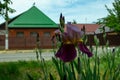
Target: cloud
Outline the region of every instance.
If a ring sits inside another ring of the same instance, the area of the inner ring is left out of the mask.
[[[75,0],[75,2],[70,2],[70,0],[67,4],[67,1],[65,1],[61,2],[60,1],[62,0],[58,0],[58,1],[56,5],[56,3],[54,4],[52,4],[53,9],[50,11],[49,11],[51,14],[52,16],[52,13],[58,14],[62,12],[63,14],[66,18],[66,20],[71,21],[73,21],[73,19],[77,21],[79,22],[77,23],[84,23],[88,22],[91,23],[95,21],[99,18],[105,17],[107,15],[107,11],[105,7],[105,4],[111,6],[109,7],[113,6],[109,4],[111,4],[111,1],[109,0],[103,1],[105,0],[90,0],[90,2],[85,2],[85,0]],[[59,2],[60,2],[59,4],[58,2]],[[87,22],[86,20],[87,18]]]
[[[12,0],[13,4],[14,5],[11,5],[12,8],[16,10],[17,11],[13,14],[10,14],[10,17],[14,17],[19,14],[27,10],[31,7],[32,7],[33,3],[35,2],[36,7],[40,9],[41,11],[47,15],[54,21],[57,23],[59,22],[59,17],[60,13],[64,13],[63,14],[65,17],[67,23],[67,21],[71,21],[75,20],[79,23],[87,23],[85,22],[91,23],[95,21],[99,18],[104,17],[107,15],[107,10],[106,12],[105,4],[109,6],[108,7],[112,8],[112,0],[88,0],[90,1],[82,0]]]

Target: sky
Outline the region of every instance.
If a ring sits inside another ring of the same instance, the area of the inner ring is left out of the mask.
[[[108,8],[112,8],[112,4],[114,0],[10,0],[14,3],[10,5],[8,5],[12,8],[16,10],[16,12],[8,15],[10,16],[8,17],[12,18],[18,15],[31,8],[35,2],[35,6],[50,18],[56,23],[59,23],[59,18],[61,12],[65,17],[65,21],[68,22],[72,22],[74,20],[78,23],[92,23],[97,21],[97,19],[104,17],[106,17],[108,14],[107,9],[106,11],[105,5],[109,6],[108,7]],[[4,22],[4,20],[1,16],[0,19],[0,23]]]

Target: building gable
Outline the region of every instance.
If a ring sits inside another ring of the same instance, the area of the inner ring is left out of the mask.
[[[58,28],[57,24],[53,21],[41,11],[36,7],[34,6],[30,8],[30,9],[23,13],[8,25],[9,28]]]

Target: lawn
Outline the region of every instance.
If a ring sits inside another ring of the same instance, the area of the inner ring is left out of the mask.
[[[42,59],[38,61],[27,61],[9,62],[1,62],[0,65],[0,80],[62,80],[64,79],[60,77],[66,77],[70,80],[74,77],[75,80],[109,80],[120,80],[120,48],[116,48],[118,49],[113,53],[111,51],[107,51],[101,55],[97,56],[95,53],[94,56],[92,58],[88,58],[84,55],[82,54],[77,57],[74,61],[75,62],[65,63],[61,62],[59,59],[55,58],[52,58],[54,59],[48,61],[44,61],[44,59]],[[65,74],[67,75],[62,75]]]
[[[43,75],[44,76],[42,71],[40,62],[36,61],[19,61],[17,62],[1,62],[0,65],[0,80],[36,80],[43,79]],[[55,68],[54,63],[53,65],[52,61],[46,61],[48,68],[49,72],[52,72],[53,75],[56,75],[57,73],[54,68]],[[33,79],[30,79],[31,76]]]

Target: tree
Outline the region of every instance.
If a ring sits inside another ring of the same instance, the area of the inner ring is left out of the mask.
[[[4,16],[2,17],[6,20],[9,19],[8,15],[5,14],[8,13],[6,14],[10,13],[14,13],[16,11],[8,6],[8,5],[13,3],[12,2],[11,0],[3,0],[1,1],[0,2],[0,16]]]
[[[73,20],[72,24],[77,24],[76,20]]]
[[[116,32],[120,33],[120,0],[113,0],[115,1],[111,4],[113,5],[113,9],[109,9],[107,5],[105,5],[106,8],[109,14],[105,17],[97,20],[99,21],[97,23],[99,24],[103,24],[108,27],[109,27],[115,31]]]
[[[12,2],[11,0],[3,0],[1,1],[0,2],[0,15],[3,16],[6,22],[5,23],[5,31],[6,29],[5,38],[5,49],[8,49],[8,22],[9,18],[8,14],[9,12],[12,13],[16,11],[8,6],[8,5],[13,3]]]

